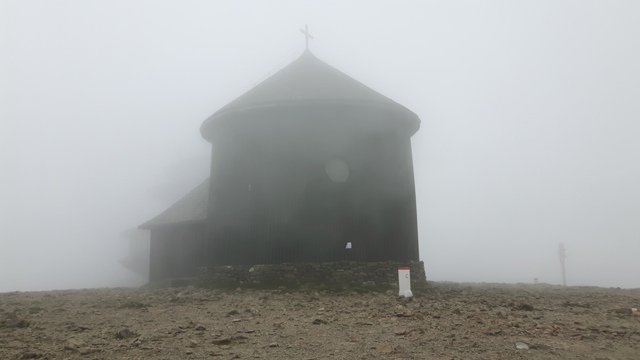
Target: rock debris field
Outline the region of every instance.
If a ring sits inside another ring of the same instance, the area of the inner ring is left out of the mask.
[[[631,290],[588,287],[565,287],[546,285],[465,284],[429,282],[427,288],[411,299],[399,298],[392,292],[253,290],[249,289],[215,290],[189,287],[161,289],[102,289],[0,293],[0,359],[640,359],[640,316],[631,312],[631,308],[640,308],[640,289]]]

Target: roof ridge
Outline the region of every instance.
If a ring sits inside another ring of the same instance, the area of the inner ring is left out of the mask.
[[[156,226],[171,224],[192,222],[197,221],[202,221],[206,220],[209,189],[209,177],[201,183],[185,195],[175,203],[159,214],[146,222],[137,227],[141,229],[149,229]]]

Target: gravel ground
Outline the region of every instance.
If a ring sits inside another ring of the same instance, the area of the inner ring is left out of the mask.
[[[640,359],[640,316],[631,313],[630,308],[640,308],[640,289],[629,290],[588,287],[564,287],[545,285],[466,284],[430,282],[427,290],[410,299],[399,298],[392,292],[315,291],[259,290],[240,289],[224,291],[194,288],[146,289],[100,289],[36,292],[0,293],[0,359]]]

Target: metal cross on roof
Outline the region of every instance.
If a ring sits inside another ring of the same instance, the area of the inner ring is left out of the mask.
[[[305,40],[306,48],[308,51],[309,47],[309,38],[313,39],[313,36],[308,32],[308,28],[306,24],[305,23],[305,28],[304,30],[300,29],[300,30],[305,36]]]

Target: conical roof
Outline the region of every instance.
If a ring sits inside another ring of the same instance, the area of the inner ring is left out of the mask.
[[[228,116],[243,111],[282,106],[294,106],[312,104],[342,104],[383,107],[404,113],[404,117],[409,118],[418,128],[420,120],[417,115],[405,107],[368,87],[317,58],[307,49],[303,54],[291,63],[247,92],[225,106],[205,120],[201,127],[201,131],[205,137],[208,127]]]

